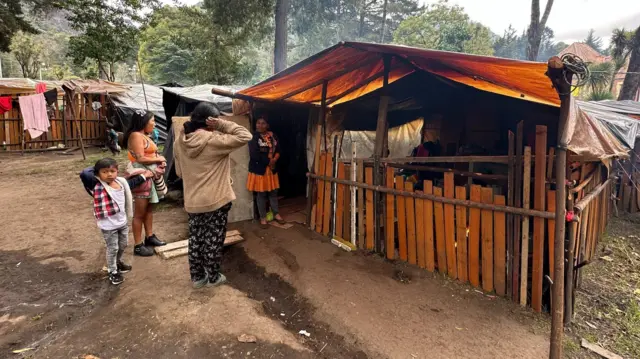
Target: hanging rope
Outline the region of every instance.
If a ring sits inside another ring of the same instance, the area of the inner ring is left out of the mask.
[[[577,55],[570,53],[562,55],[561,59],[565,66],[565,70],[563,71],[564,79],[571,87],[571,94],[578,88],[586,85],[591,75],[587,64]],[[569,81],[567,75],[568,71],[569,72],[573,73],[573,81]]]

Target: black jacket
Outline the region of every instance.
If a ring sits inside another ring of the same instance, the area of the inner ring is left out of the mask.
[[[250,157],[248,171],[257,175],[264,175],[268,166],[270,161],[268,157],[269,149],[267,146],[259,146],[260,133],[254,133],[252,140],[248,144],[250,153]],[[274,155],[277,153],[280,153],[280,143],[276,135],[274,133],[273,138],[276,144]],[[273,174],[277,173],[277,169],[272,170]]]

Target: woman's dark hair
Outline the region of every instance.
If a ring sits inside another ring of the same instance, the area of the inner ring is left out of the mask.
[[[94,166],[94,171],[97,175],[101,169],[110,168],[118,168],[118,164],[117,161],[111,158],[105,158],[96,162]]]
[[[124,140],[123,138],[125,149],[128,145],[128,140],[132,132],[137,132],[142,131],[146,127],[149,122],[155,115],[151,112],[140,110],[135,110],[131,118],[131,122],[124,135]]]
[[[211,103],[205,102],[200,102],[195,108],[191,114],[190,121],[184,122],[184,128],[185,134],[189,134],[207,126],[206,121],[209,117],[218,117],[220,113],[217,107]]]

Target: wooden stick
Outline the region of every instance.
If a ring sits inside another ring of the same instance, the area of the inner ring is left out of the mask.
[[[521,260],[520,271],[521,272],[520,295],[520,303],[523,307],[527,305],[528,266],[529,246],[529,217],[525,216],[522,220]],[[531,148],[527,146],[524,150],[523,177],[523,209],[528,209],[530,205],[531,161]]]
[[[616,177],[611,177],[601,184],[588,194],[582,198],[579,202],[575,204],[574,209],[577,213],[581,213],[593,199],[597,197],[611,182]]]
[[[387,259],[392,260],[395,258],[395,224],[394,205],[395,199],[392,194],[386,194],[386,239],[386,255]],[[393,168],[387,167],[386,170],[386,186],[389,188],[393,188],[394,184],[394,172]]]
[[[425,199],[424,202],[424,214],[425,246],[425,255],[426,269],[432,272],[435,270],[434,237],[434,214],[433,201]],[[423,194],[433,194],[433,186],[431,181],[424,180],[423,183]]]
[[[406,213],[405,200],[406,200],[404,196],[397,196],[396,199],[397,206],[398,240],[398,246],[399,256],[402,261],[407,261],[408,257],[407,250],[407,228]],[[395,185],[396,189],[404,189],[404,178],[401,176],[396,176],[395,181]],[[397,191],[401,193],[405,191]]]
[[[467,227],[467,208],[464,206],[456,206],[456,233],[457,267],[457,275],[459,280],[464,283],[468,281],[468,250]],[[456,186],[455,189],[456,198],[462,200],[466,200],[467,196],[465,187],[461,186]]]
[[[503,296],[507,295],[506,280],[506,264],[507,260],[506,245],[506,235],[505,231],[506,227],[506,221],[505,214],[500,212],[494,212],[494,246],[493,257],[494,261],[493,276],[496,294]],[[499,204],[505,204],[505,197],[501,195],[494,195],[494,203]]]
[[[308,177],[320,179],[325,181],[338,183],[355,186],[359,188],[376,191],[383,193],[390,193],[398,196],[428,199],[437,202],[446,204],[461,205],[469,207],[497,211],[514,214],[548,219],[554,217],[553,213],[542,211],[491,204],[484,203],[467,200],[460,200],[453,198],[449,198],[423,193],[413,192],[408,192],[400,190],[395,190],[380,186],[369,185],[357,182],[337,179],[325,176],[318,176],[307,172]]]
[[[444,217],[443,204],[440,202],[436,202],[434,205],[434,216],[435,224],[436,244],[436,248],[437,268],[440,273],[447,274],[448,267],[447,266],[447,256],[446,249],[445,230]],[[438,187],[434,187],[433,190],[435,195],[442,196],[443,194],[442,188]]]
[[[480,270],[481,266],[480,255],[480,251],[481,213],[480,209],[474,208],[469,209],[469,230],[468,257],[469,279],[472,286],[480,289]],[[481,186],[477,185],[471,185],[470,190],[470,199],[473,201],[482,201]]]
[[[411,197],[405,198],[407,235],[407,249],[408,261],[410,264],[417,265],[417,242],[415,222],[416,222],[415,211],[415,199]],[[413,183],[409,182],[405,182],[405,191],[409,192],[413,192]]]
[[[453,279],[457,279],[456,247],[455,224],[455,209],[453,204],[445,204],[444,207],[445,229],[445,237],[447,260],[447,274]],[[447,198],[455,198],[455,190],[454,177],[453,173],[445,173],[444,178],[444,196]]]
[[[544,234],[544,220],[540,218],[533,218],[533,246],[532,281],[532,308],[537,312],[542,312],[543,278]],[[536,158],[535,162],[534,201],[534,208],[537,210],[545,210],[545,177],[546,169],[545,156],[547,149],[547,126],[536,126],[536,139],[535,146]]]
[[[519,303],[520,285],[519,286],[520,275],[521,251],[521,230],[522,224],[520,216],[513,216],[513,235],[514,245],[512,279],[512,297],[515,302]],[[522,195],[523,157],[523,121],[520,121],[517,126],[516,135],[516,149],[515,153],[516,157],[515,162],[515,189],[514,193],[515,197],[514,202],[514,206],[518,208],[522,208]]]
[[[514,216],[510,214],[506,214],[506,249],[505,278],[506,294],[508,297],[512,297],[512,288],[511,273],[513,269],[514,255],[513,257],[514,249],[514,224],[513,220]],[[514,206],[514,189],[515,185],[514,181],[515,175],[514,173],[515,169],[515,136],[513,132],[509,130],[508,135],[508,153],[509,159],[507,188],[507,206]]]
[[[364,162],[360,159],[357,163],[357,182],[350,183],[351,185],[358,188],[357,200],[358,212],[358,247],[363,250],[365,246],[365,228],[364,205],[364,187],[360,186],[357,186],[358,184],[363,185],[364,183]]]
[[[351,206],[351,210],[350,214],[351,224],[350,228],[351,232],[351,241],[352,245],[356,246],[356,210],[357,206],[356,199],[356,186],[350,186]],[[351,171],[350,178],[352,182],[356,182],[356,170],[357,172],[356,164],[353,160],[356,156],[356,146],[352,141],[352,151],[351,156],[352,160],[350,169]]]
[[[448,168],[414,165],[408,165],[391,163],[387,165],[394,168],[409,169],[411,170],[426,171],[444,173],[450,173],[465,177],[475,178],[480,179],[489,180],[493,180],[506,181],[509,177],[505,175],[491,174],[487,174],[472,172],[464,171]]]

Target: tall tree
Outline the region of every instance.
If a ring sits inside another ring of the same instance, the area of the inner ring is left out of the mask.
[[[101,77],[113,81],[115,77],[116,64],[132,57],[137,44],[137,38],[139,31],[139,24],[146,19],[140,14],[146,9],[157,5],[157,0],[68,0],[65,5],[69,11],[68,19],[73,29],[81,33],[71,37],[69,52],[75,63],[80,64],[88,59],[93,60],[97,63]]]
[[[19,32],[13,36],[10,47],[11,52],[19,64],[24,78],[38,78],[38,74],[41,66],[41,58],[43,50],[43,44],[37,39],[35,35]]]
[[[460,6],[455,5],[451,6],[445,2],[429,5],[421,15],[409,18],[402,22],[394,34],[394,42],[401,44],[431,49],[451,51],[484,55],[493,55],[491,34],[488,28],[478,23],[471,21],[469,17]]]
[[[612,54],[615,60],[624,60],[628,59],[628,66],[624,81],[617,100],[634,100],[636,95],[640,88],[640,26],[634,31],[626,31],[623,29],[615,29],[612,38]]]
[[[383,6],[382,25],[381,36],[380,43],[384,43],[385,37],[386,24],[387,16],[388,0],[384,0]]]
[[[547,0],[545,10],[541,18],[540,15],[540,0],[532,0],[530,24],[527,33],[528,42],[527,51],[527,59],[531,61],[535,61],[537,60],[544,29],[545,29],[548,18],[553,4],[553,0]]]
[[[594,29],[590,29],[587,36],[582,42],[588,45],[602,55],[604,50],[603,48],[602,39],[599,37],[595,36],[595,32]]]
[[[274,74],[283,71],[287,66],[287,52],[288,30],[288,16],[289,0],[276,0],[275,11],[275,31],[274,54]]]
[[[2,0],[0,3],[0,52],[8,52],[11,39],[14,35],[20,31],[33,34],[37,33],[37,29],[25,18],[26,13],[25,9],[28,8],[32,13],[36,13],[49,10],[59,5],[58,1],[52,0]]]

